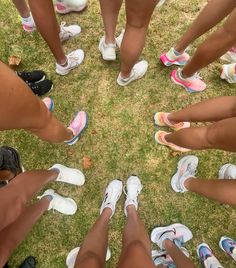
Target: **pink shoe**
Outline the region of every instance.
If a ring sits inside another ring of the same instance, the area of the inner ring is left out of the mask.
[[[160,112],[158,112],[154,114],[154,121],[156,125],[161,126],[167,126],[171,128],[175,131],[177,131],[184,128],[188,128],[190,127],[190,123],[188,122],[181,122],[173,124],[168,119],[168,115],[171,113]]]
[[[183,87],[190,93],[200,92],[206,89],[206,84],[202,81],[200,77],[197,73],[194,75],[188,78],[183,78],[181,74],[182,69],[176,69],[178,70],[174,70],[171,74],[171,79],[174,83],[179,85]]]
[[[46,97],[43,99],[42,100],[49,111],[52,112],[54,107],[54,103],[52,99],[48,97]]]
[[[88,121],[88,116],[86,112],[82,111],[81,111],[77,113],[77,114],[73,120],[70,124],[68,128],[70,130],[71,130],[74,136],[71,140],[67,141],[64,142],[68,144],[68,145],[72,145],[76,143],[78,140],[81,134],[85,129],[87,127]]]
[[[178,55],[176,55],[174,48],[172,48],[167,52],[163,53],[160,57],[161,62],[166,66],[170,66],[175,64],[176,65],[182,66],[186,64],[190,57],[188,53],[184,52]]]
[[[87,5],[87,0],[77,0],[73,5],[73,3],[71,0],[70,2],[67,0],[57,0],[55,4],[55,8],[57,13],[62,14],[66,14],[72,12],[79,12],[85,9]]]
[[[185,153],[183,152],[189,152],[190,150],[191,149],[184,148],[174,144],[166,141],[165,136],[169,134],[170,134],[170,133],[163,131],[157,131],[155,135],[155,141],[159,144],[167,146],[171,148],[172,150],[181,152]]]

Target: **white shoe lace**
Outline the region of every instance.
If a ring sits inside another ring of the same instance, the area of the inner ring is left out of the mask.
[[[69,38],[73,36],[73,32],[70,31],[68,27],[65,27],[66,23],[67,22],[62,21],[64,22],[61,22],[60,29],[60,39],[64,40],[65,39]]]

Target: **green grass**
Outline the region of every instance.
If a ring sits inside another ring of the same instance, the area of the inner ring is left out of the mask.
[[[10,55],[15,54],[22,57],[21,69],[44,69],[55,84],[50,94],[55,102],[55,115],[66,124],[76,110],[83,109],[87,111],[90,119],[88,129],[79,142],[71,147],[64,145],[50,145],[23,131],[9,131],[0,133],[1,144],[12,146],[19,150],[26,170],[46,168],[57,162],[82,169],[82,158],[87,155],[93,159],[93,167],[85,172],[86,184],[81,188],[60,184],[49,185],[60,193],[74,198],[78,204],[78,212],[70,218],[51,212],[45,213],[22,244],[17,248],[10,261],[12,267],[16,267],[27,255],[37,256],[39,268],[65,268],[65,257],[72,248],[81,244],[86,234],[98,215],[105,185],[113,178],[120,178],[125,181],[128,175],[134,173],[138,174],[142,180],[144,189],[140,198],[140,214],[149,233],[154,226],[179,222],[187,225],[193,231],[194,237],[187,245],[192,258],[197,265],[196,246],[203,241],[208,242],[225,267],[234,267],[232,261],[218,247],[218,242],[221,235],[235,236],[234,222],[236,218],[235,208],[229,206],[221,205],[191,193],[176,194],[171,190],[169,182],[180,156],[174,157],[168,148],[155,144],[153,137],[155,130],[152,119],[153,113],[160,110],[171,111],[202,100],[220,95],[235,95],[235,87],[220,80],[219,75],[220,62],[216,62],[203,70],[202,75],[208,86],[207,90],[200,94],[189,94],[179,87],[171,83],[169,75],[172,68],[163,68],[158,59],[161,52],[170,48],[188,26],[206,1],[202,0],[184,1],[171,0],[159,10],[155,10],[149,29],[146,46],[141,57],[149,60],[149,69],[145,78],[124,88],[117,87],[116,80],[119,69],[119,60],[110,64],[102,61],[97,48],[99,39],[103,33],[98,0],[90,0],[88,9],[80,15],[74,14],[58,17],[59,21],[65,20],[69,23],[79,23],[82,27],[82,34],[64,45],[66,53],[78,47],[85,49],[86,57],[83,65],[63,78],[55,74],[55,62],[48,48],[38,33],[30,35],[22,31],[18,15],[10,1],[2,0],[0,6],[0,57],[5,63]],[[209,151],[194,152],[200,159],[198,176],[205,179],[216,178],[220,166],[226,162],[236,162],[235,154],[213,150]],[[110,245],[113,255],[106,267],[114,268],[117,262],[121,247],[121,235],[125,220],[123,213],[123,196],[110,226]],[[124,26],[124,10],[122,9],[118,31]],[[191,46],[192,52],[201,39]]]

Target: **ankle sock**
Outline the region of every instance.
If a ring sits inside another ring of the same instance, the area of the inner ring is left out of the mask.
[[[23,23],[30,23],[30,22],[34,23],[33,20],[33,19],[31,15],[31,13],[29,16],[25,18],[23,17],[21,17]]]
[[[46,195],[45,197],[51,202],[53,200],[53,196],[51,195]]]

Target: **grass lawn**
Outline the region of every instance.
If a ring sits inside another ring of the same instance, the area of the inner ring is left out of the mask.
[[[78,211],[73,217],[67,217],[51,211],[45,214],[36,225],[26,239],[16,250],[10,260],[11,267],[16,267],[27,255],[34,255],[38,260],[38,268],[65,268],[65,258],[71,249],[81,244],[86,234],[98,216],[104,188],[111,179],[120,178],[124,181],[131,174],[138,174],[144,186],[140,199],[140,214],[149,233],[156,225],[165,225],[177,222],[185,224],[192,230],[195,238],[186,245],[195,263],[199,265],[196,253],[197,244],[207,241],[225,268],[235,267],[232,260],[218,248],[218,241],[222,234],[236,238],[235,233],[236,210],[232,207],[216,203],[191,193],[177,194],[170,189],[170,180],[180,156],[172,153],[168,148],[156,145],[152,137],[156,130],[152,119],[154,111],[171,111],[199,101],[221,95],[235,95],[235,85],[230,85],[219,79],[220,62],[216,62],[203,70],[202,75],[208,86],[205,92],[198,94],[189,94],[169,80],[171,68],[164,68],[159,61],[160,53],[169,49],[188,26],[207,0],[194,0],[190,1],[170,0],[160,9],[155,10],[149,29],[146,46],[141,57],[149,61],[149,69],[144,79],[122,88],[116,84],[120,61],[109,63],[103,62],[97,48],[99,40],[103,33],[98,0],[90,0],[88,9],[81,14],[58,16],[60,22],[64,20],[68,23],[78,23],[82,28],[82,34],[64,45],[65,51],[69,52],[76,48],[84,49],[86,56],[83,65],[64,77],[56,76],[54,58],[40,35],[36,32],[31,35],[24,33],[21,27],[19,16],[9,0],[0,0],[0,58],[6,63],[10,55],[19,55],[22,59],[21,70],[43,69],[54,82],[54,88],[49,94],[55,101],[54,115],[67,124],[78,109],[85,109],[89,115],[89,127],[79,142],[75,146],[54,145],[43,142],[32,135],[23,131],[9,131],[0,133],[1,145],[8,145],[17,148],[21,155],[24,167],[28,170],[35,169],[46,169],[56,162],[82,169],[82,160],[85,155],[93,159],[93,167],[84,171],[87,183],[81,188],[60,184],[48,185],[60,193],[74,198],[78,204]],[[214,150],[210,151],[192,152],[200,158],[198,177],[205,179],[216,178],[221,165],[227,162],[236,163],[236,154]],[[124,195],[119,203],[117,211],[110,224],[109,244],[112,251],[112,257],[106,267],[115,268],[121,249],[122,228],[125,222],[123,211]],[[122,9],[117,34],[124,26],[124,9]],[[192,52],[201,39],[190,48]]]

